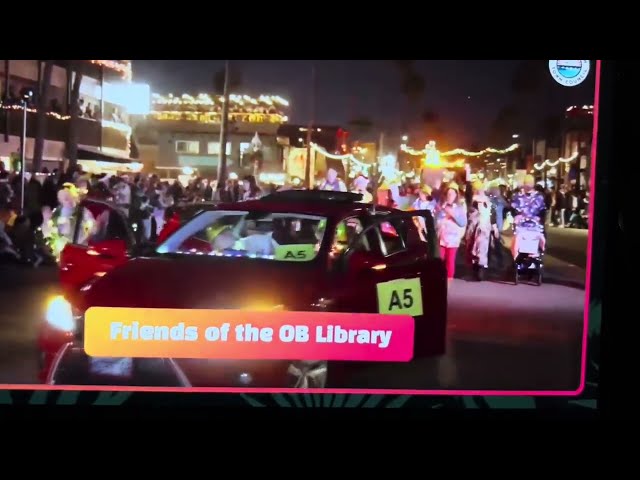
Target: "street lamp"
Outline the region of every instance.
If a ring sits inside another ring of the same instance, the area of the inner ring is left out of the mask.
[[[514,134],[513,133],[512,138],[515,139],[519,138],[519,134]]]
[[[27,114],[28,102],[33,96],[33,91],[27,90],[23,95],[21,100],[23,109],[22,141],[21,156],[21,213],[24,214],[25,194],[25,183],[26,161],[26,151],[27,129]]]
[[[408,135],[403,135],[402,137],[402,141],[405,142],[409,141],[408,140]]]

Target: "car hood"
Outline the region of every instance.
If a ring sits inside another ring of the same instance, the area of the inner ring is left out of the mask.
[[[267,308],[279,305],[302,308],[320,294],[323,287],[324,277],[316,262],[280,262],[271,260],[196,256],[177,256],[134,259],[108,273],[85,289],[79,307],[101,306],[151,308]]]

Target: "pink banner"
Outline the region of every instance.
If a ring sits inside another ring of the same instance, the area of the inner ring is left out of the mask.
[[[376,362],[409,362],[413,356],[414,318],[405,315],[309,312],[275,312],[231,310],[195,310],[92,307],[87,311],[85,323],[85,351],[91,356],[104,357],[242,359],[346,360]]]

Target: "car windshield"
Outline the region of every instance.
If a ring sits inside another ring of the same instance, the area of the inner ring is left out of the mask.
[[[198,215],[184,225],[155,250],[160,254],[187,254],[269,259],[279,261],[310,261],[316,257],[325,233],[326,217],[296,213],[279,213],[260,211],[207,211]]]

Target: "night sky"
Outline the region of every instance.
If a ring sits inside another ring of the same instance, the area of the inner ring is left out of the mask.
[[[418,114],[426,108],[437,113],[450,140],[460,147],[466,147],[475,143],[484,144],[490,127],[499,110],[510,102],[513,96],[510,85],[518,61],[504,60],[479,61],[453,60],[417,60],[414,69],[425,78],[426,88],[420,105],[414,105],[414,128],[407,133],[423,128]],[[388,134],[400,135],[407,129],[403,122],[407,115],[407,101],[401,90],[401,76],[393,62],[382,60],[315,60],[317,75],[317,95],[316,124],[348,126],[349,120],[358,117],[367,117]],[[289,119],[291,123],[307,123],[310,116],[311,60],[234,60],[233,64],[242,74],[242,86],[237,93],[253,95],[266,94],[280,95],[290,101]],[[209,93],[213,91],[213,75],[225,65],[223,60],[134,60],[134,81],[149,83],[154,93]],[[536,118],[561,111],[573,104],[592,104],[595,65],[592,61],[590,77],[582,86],[570,88],[557,85],[549,74],[546,78],[550,86],[536,104],[536,111],[531,113]]]

